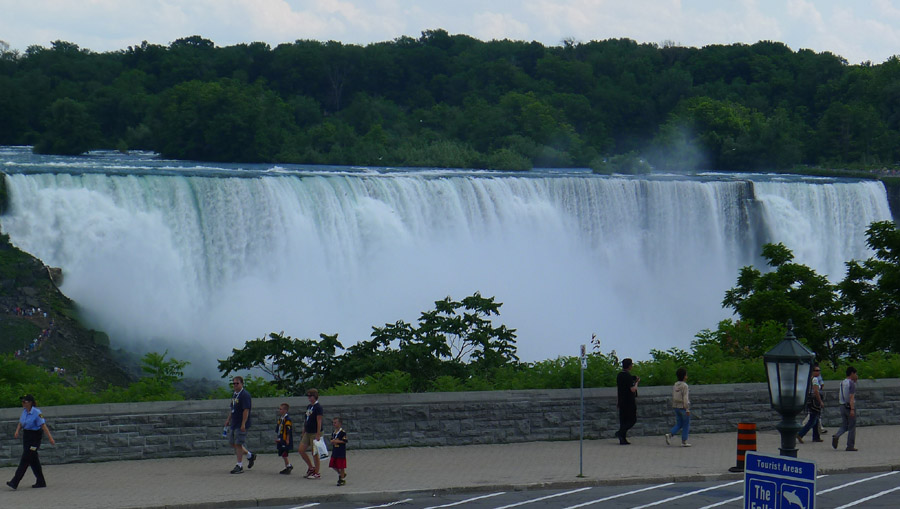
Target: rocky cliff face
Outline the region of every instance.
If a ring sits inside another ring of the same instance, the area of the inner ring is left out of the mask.
[[[892,178],[883,178],[882,181],[885,186],[891,211],[894,221],[900,220],[900,177],[896,177]]]
[[[45,266],[41,261],[11,245],[6,235],[0,235],[0,354],[14,354],[30,363],[43,366],[48,369],[64,368],[68,377],[91,376],[98,387],[105,387],[109,384],[124,385],[131,381],[131,377],[115,359],[106,334],[85,328],[78,320],[76,305],[58,290],[57,283],[61,282],[62,272]]]

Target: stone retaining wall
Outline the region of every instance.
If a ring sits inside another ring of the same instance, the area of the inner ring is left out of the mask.
[[[341,416],[351,439],[350,448],[429,446],[578,439],[580,428],[580,390],[576,389],[322,397],[325,414],[325,429],[330,433],[332,416]],[[109,404],[77,406],[41,407],[58,445],[50,447],[46,440],[40,456],[45,463],[59,463],[230,454],[231,450],[221,435],[229,404],[228,400]],[[756,422],[760,429],[771,429],[780,418],[770,407],[766,384],[692,385],[691,391],[693,407],[691,429],[695,433],[735,431],[739,422]],[[884,380],[859,380],[859,425],[900,424],[900,379]],[[279,402],[289,402],[296,425],[295,442],[298,442],[307,398],[254,398],[249,444],[251,450],[274,454],[274,426]],[[638,422],[631,435],[663,434],[673,423],[670,387],[641,387],[638,400]],[[612,438],[617,426],[614,388],[585,388],[585,439]],[[0,466],[17,464],[22,441],[12,438],[21,409],[1,409],[0,414]],[[840,421],[837,405],[837,381],[827,381],[825,424],[835,431]]]

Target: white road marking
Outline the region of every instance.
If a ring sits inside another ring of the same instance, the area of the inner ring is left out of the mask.
[[[900,490],[900,487],[896,487],[891,489],[880,492],[869,496],[856,501],[836,508],[837,509],[843,509],[854,506],[859,504],[887,494],[896,491]]]
[[[586,487],[569,491],[541,497],[534,499],[527,500],[522,502],[506,505],[499,507],[494,509],[506,509],[519,506],[541,501],[561,496],[563,496],[583,491],[591,489],[591,487]]]
[[[817,492],[816,495],[819,495],[834,491],[860,483],[871,480],[891,475],[897,474],[899,471],[893,471],[891,472],[885,473],[870,477],[854,481],[847,483],[841,485]]]
[[[434,506],[430,506],[423,509],[434,509],[446,507],[450,507],[459,505],[478,500],[489,498],[507,493],[505,492],[492,493],[492,494],[475,497],[455,502],[442,505]]]
[[[631,508],[632,509],[641,509],[658,505],[693,495],[737,484],[745,482],[742,480],[741,480],[731,482],[701,489],[668,498],[651,503]]]
[[[304,509],[312,507],[319,505],[319,503],[315,502],[313,503],[309,503],[304,505],[298,506],[291,508],[289,509]]]
[[[741,500],[743,499],[743,495],[736,497],[702,507],[698,509],[709,509],[717,507]],[[817,480],[829,476],[826,474],[817,476]]]
[[[662,484],[640,489],[611,496],[602,498],[576,505],[568,507],[564,509],[574,509],[610,500],[633,494],[651,490],[672,485],[675,484],[672,482]]]
[[[392,502],[385,504],[373,506],[369,506],[359,509],[373,509],[385,507],[389,507],[395,505],[413,501],[412,497],[405,499]]]

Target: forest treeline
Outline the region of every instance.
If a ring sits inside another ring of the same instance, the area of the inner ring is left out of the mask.
[[[405,37],[364,46],[305,40],[273,47],[259,42],[221,47],[199,36],[185,37],[166,46],[144,43],[120,51],[97,53],[60,40],[48,47],[32,46],[21,53],[0,42],[0,144],[31,145],[40,153],[78,154],[94,148],[149,149],[171,158],[218,161],[465,167],[525,169],[535,166],[587,166],[640,171],[644,161],[662,170],[697,169],[743,170],[788,168],[800,164],[843,166],[892,164],[900,159],[900,59],[895,56],[880,64],[851,65],[835,54],[791,49],[779,42],[706,46],[701,48],[648,44],[622,39],[545,46],[536,42],[479,40],[438,29],[425,31],[419,38]]]

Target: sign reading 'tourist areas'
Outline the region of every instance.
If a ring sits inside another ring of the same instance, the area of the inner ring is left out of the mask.
[[[816,488],[816,466],[814,462],[789,457],[768,455],[747,451],[745,463],[744,509],[814,509]]]

